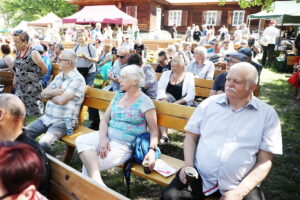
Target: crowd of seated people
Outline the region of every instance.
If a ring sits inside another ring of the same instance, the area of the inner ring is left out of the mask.
[[[89,44],[89,36],[85,30],[77,30],[76,35],[77,45],[71,50],[65,50],[60,43],[54,43],[31,45],[25,32],[15,32],[14,39],[17,50],[17,63],[13,68],[17,76],[17,89],[16,93],[26,106],[26,114],[31,116],[37,113],[38,118],[16,134],[22,134],[34,139],[44,133],[36,144],[40,149],[42,164],[48,165],[42,156],[44,152],[53,153],[51,147],[58,139],[75,130],[78,124],[78,114],[84,98],[85,85],[93,86],[96,74],[100,73],[104,80],[109,80],[109,85],[102,89],[112,91],[116,93],[100,122],[99,110],[89,110],[90,128],[98,131],[83,135],[76,139],[76,146],[83,165],[82,172],[96,181],[105,186],[99,172],[125,163],[131,155],[135,140],[137,136],[149,130],[151,134],[150,149],[145,159],[150,161],[152,170],[155,162],[154,156],[157,145],[164,145],[169,142],[168,131],[166,127],[158,127],[156,111],[152,100],[159,100],[191,107],[195,98],[195,78],[215,80],[209,98],[199,105],[195,113],[185,129],[190,132],[185,139],[195,145],[199,139],[200,131],[204,136],[208,132],[202,132],[202,117],[197,119],[200,111],[205,110],[214,103],[226,106],[233,107],[236,112],[241,108],[240,100],[245,101],[236,97],[237,93],[243,92],[252,103],[247,108],[254,109],[258,100],[251,95],[257,85],[262,66],[252,60],[254,52],[258,54],[257,49],[249,47],[249,30],[243,26],[231,41],[228,31],[220,31],[222,36],[215,36],[212,28],[208,30],[206,26],[202,27],[203,31],[196,27],[191,29],[192,33],[187,42],[170,44],[167,48],[158,53],[158,64],[155,70],[145,61],[143,44],[139,40],[134,46],[130,37],[126,37],[125,42],[114,45],[98,43],[103,36],[98,25],[92,35],[95,45]],[[34,67],[34,80],[40,84],[43,76],[51,74],[46,59],[59,64],[61,72],[51,83],[45,81],[44,90],[36,85],[34,89],[27,84],[27,93],[20,94],[22,81],[28,77],[32,78],[30,70],[25,78],[21,72],[21,66]],[[226,71],[214,78],[215,64],[209,59],[216,55],[220,57],[219,62],[226,63]],[[225,194],[231,189],[222,185],[211,191],[213,195],[222,196],[228,199],[231,194]],[[189,156],[184,167],[195,166],[202,177],[207,176],[197,164],[199,157],[195,159]],[[172,187],[173,182],[162,194],[162,199],[175,199]],[[174,182],[185,188],[185,176],[182,169]],[[215,174],[210,174],[213,180],[203,179],[207,189],[215,183]],[[241,79],[250,81],[249,85],[241,88],[235,82]],[[48,100],[44,111],[37,112],[37,108],[40,109],[39,103],[43,103],[42,98]],[[275,151],[266,147],[259,151],[269,152],[281,154],[279,145]],[[256,187],[252,187],[242,191],[243,198]],[[185,143],[185,153],[195,153],[195,149],[189,149]],[[228,183],[231,187],[236,187],[238,180],[234,184]],[[109,33],[107,29],[104,37],[109,38]],[[159,81],[155,72],[161,73]],[[278,134],[275,143],[280,144]],[[15,141],[17,137],[10,137],[10,141]],[[231,101],[226,103],[224,99],[228,97]],[[272,160],[272,156],[266,156],[265,159]],[[275,120],[277,115],[270,111]],[[28,93],[36,95],[27,98]],[[5,112],[1,112],[1,95],[0,98],[0,114]],[[251,78],[244,74],[250,72]],[[254,169],[249,167],[247,173]],[[30,107],[27,106],[29,100],[31,102]],[[240,69],[244,65],[246,70]],[[244,172],[242,178],[247,177]],[[256,72],[252,72],[255,66]],[[70,127],[68,121],[72,121]],[[5,186],[5,192],[9,192]],[[96,52],[99,48],[100,54]],[[0,134],[2,128],[0,123]],[[215,163],[211,164],[216,168]]]

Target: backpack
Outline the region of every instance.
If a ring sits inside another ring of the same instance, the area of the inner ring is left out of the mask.
[[[143,161],[145,157],[149,150],[150,144],[150,134],[151,133],[147,132],[137,136],[135,144],[131,158],[124,164],[123,171],[126,182],[127,188],[127,197],[129,197],[130,193],[130,184],[131,168],[133,163],[142,164]],[[155,156],[155,160],[159,158],[161,154],[160,148],[156,147]]]
[[[89,71],[95,64],[96,63],[91,63],[93,64],[89,67],[81,67],[76,69],[81,73],[83,77],[86,77],[88,75]],[[92,57],[92,55],[90,49],[90,44],[88,44],[88,48],[89,56]],[[77,45],[74,50],[75,52],[76,53],[79,46],[80,45]]]

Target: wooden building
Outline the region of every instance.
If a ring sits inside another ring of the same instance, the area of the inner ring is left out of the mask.
[[[200,25],[205,24],[215,26],[216,30],[222,26],[220,25],[226,25],[231,31],[234,26],[247,22],[248,15],[259,12],[262,8],[258,6],[245,9],[241,9],[237,2],[232,0],[227,0],[225,6],[220,6],[218,0],[68,0],[69,3],[78,5],[80,9],[87,5],[115,5],[124,12],[138,19],[138,24],[140,31],[146,31],[144,32],[159,30],[170,30],[175,23],[177,26],[177,31],[180,33],[184,33],[187,27],[193,24]],[[256,28],[258,24],[252,23],[250,25]]]

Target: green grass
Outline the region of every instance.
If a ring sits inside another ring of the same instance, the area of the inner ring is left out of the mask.
[[[259,98],[271,105],[276,109],[280,118],[282,125],[283,147],[285,153],[281,156],[276,156],[274,160],[271,172],[262,184],[262,187],[267,198],[265,199],[276,200],[293,200],[300,199],[300,131],[300,101],[297,101],[293,95],[293,88],[287,84],[285,75],[268,69],[264,69],[261,75],[261,94]],[[132,174],[131,187],[131,199],[158,199],[161,191],[163,188],[159,185],[133,175]],[[183,144],[184,134],[173,130],[169,130],[170,143],[161,149],[164,154],[167,154],[180,159],[183,159]],[[104,181],[109,187],[126,196],[126,186],[122,178],[122,170],[118,168],[102,172],[102,174]],[[61,158],[65,150],[64,144],[57,142],[54,147],[56,157]],[[71,166],[80,171],[82,166],[77,153],[76,152],[70,164]],[[103,84],[98,75],[95,84],[98,89]]]

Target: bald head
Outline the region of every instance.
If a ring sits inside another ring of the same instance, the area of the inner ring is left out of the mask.
[[[235,64],[230,68],[229,72],[235,70],[236,70],[246,78],[249,82],[257,84],[258,80],[258,73],[256,69],[252,64],[245,62],[242,62]]]
[[[24,119],[26,115],[26,111],[25,107],[23,103],[16,95],[4,93],[5,94],[0,94],[0,109],[3,109],[7,111],[12,115],[18,118],[20,118]]]

